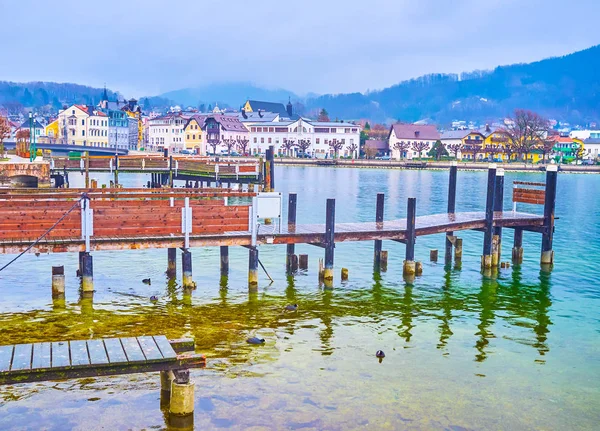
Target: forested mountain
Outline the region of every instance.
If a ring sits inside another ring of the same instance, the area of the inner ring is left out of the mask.
[[[101,100],[104,89],[68,83],[39,82],[19,83],[0,81],[0,104],[9,110],[24,107],[40,107],[49,105],[54,109],[59,109],[65,104],[79,103],[80,104],[96,104]],[[107,89],[108,95],[112,100],[117,94]]]
[[[494,71],[468,73],[459,75],[445,74],[433,74],[403,82],[385,89],[364,94],[359,93],[332,95],[326,95],[307,101],[308,108],[325,108],[330,114],[344,119],[365,118],[382,121],[389,120],[400,120],[410,122],[428,118],[442,124],[457,119],[484,121],[508,115],[516,108],[532,109],[546,116],[561,120],[582,123],[600,119],[600,45],[562,57],[552,58],[532,63],[497,67]]]

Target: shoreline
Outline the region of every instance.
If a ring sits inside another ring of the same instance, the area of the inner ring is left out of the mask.
[[[300,166],[335,167],[370,168],[395,169],[409,169],[446,170],[451,166],[452,161],[442,162],[396,161],[349,159],[334,160],[281,158],[275,158],[275,165]],[[502,168],[506,171],[525,172],[545,172],[545,165],[533,165],[521,163],[496,163],[498,168]],[[600,165],[570,165],[562,164],[558,166],[559,172],[582,173],[600,173]],[[489,164],[481,162],[458,162],[458,168],[461,170],[487,170]]]

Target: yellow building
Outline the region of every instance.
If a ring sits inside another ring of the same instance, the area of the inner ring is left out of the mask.
[[[206,155],[206,144],[204,134],[202,127],[204,123],[204,117],[200,116],[194,116],[188,120],[184,127],[184,140],[185,148],[194,151],[194,153],[199,150],[200,155]]]
[[[72,106],[60,112],[58,116],[59,139],[56,142],[70,145],[108,147],[108,116],[102,112],[94,110],[93,107],[82,105],[72,105]]]
[[[58,118],[50,123],[45,127],[45,134],[48,139],[49,143],[55,143],[58,141],[59,135],[59,125]]]

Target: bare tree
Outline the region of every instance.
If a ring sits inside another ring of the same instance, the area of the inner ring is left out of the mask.
[[[456,143],[454,144],[449,144],[447,148],[451,151],[450,152],[454,154],[455,159],[458,159],[458,152],[462,151],[463,145],[462,143]]]
[[[421,155],[422,151],[425,151],[429,149],[429,145],[427,142],[421,141],[414,141],[411,146],[413,150],[418,152],[418,156],[419,160],[421,159]]]
[[[7,117],[0,116],[0,157],[4,157],[4,140],[10,137],[11,133],[11,126],[9,121]]]
[[[349,145],[348,149],[351,151],[352,155],[352,159],[356,158],[355,157],[355,152],[357,151],[358,147],[358,145],[354,143],[350,145]]]
[[[465,144],[462,149],[462,153],[469,154],[473,155],[472,156],[472,160],[476,162],[476,157],[478,153],[479,153],[481,149],[479,145],[473,144]]]
[[[212,154],[215,155],[216,155],[216,148],[221,144],[221,140],[218,138],[216,139],[208,139],[207,142],[210,147],[212,147],[213,151]]]
[[[297,146],[303,154],[306,154],[306,150],[311,146],[311,140],[309,139],[299,139],[297,143]]]
[[[495,155],[502,152],[502,149],[500,145],[489,144],[491,145],[485,145],[484,151],[490,155],[492,162],[495,158]]]
[[[377,155],[378,151],[377,147],[373,145],[369,144],[365,144],[364,149],[365,154],[367,158],[367,159],[371,159],[375,157]]]
[[[529,159],[529,155],[533,150],[541,145],[542,140],[546,138],[549,127],[548,120],[533,112],[525,110],[517,109],[514,113],[514,117],[510,119],[509,123],[501,132],[507,137],[508,145],[512,146],[513,150],[524,156],[525,164]]]
[[[237,141],[235,139],[231,138],[227,139],[223,139],[222,142],[224,144],[227,149],[228,156],[232,155],[231,154],[231,150],[237,145]]]
[[[542,158],[543,163],[546,163],[546,156],[551,154],[553,150],[555,144],[555,140],[550,138],[545,138],[547,139],[542,139],[540,147],[541,151],[542,151],[543,159]]]
[[[246,155],[247,149],[249,143],[249,139],[245,138],[238,138],[237,141],[237,148],[241,155]]]
[[[410,147],[410,142],[404,141],[399,141],[394,144],[394,149],[399,151],[399,159],[403,159],[403,155]]]
[[[26,154],[29,151],[30,131],[29,129],[19,129],[16,133],[16,153],[21,157],[27,157]]]
[[[284,139],[283,142],[282,146],[286,151],[286,155],[291,156],[291,150],[296,146],[295,141],[294,139]]]
[[[345,145],[341,142],[343,141],[339,141],[336,139],[332,139],[329,143],[330,148],[334,150],[334,157],[337,158],[339,154],[339,150]]]

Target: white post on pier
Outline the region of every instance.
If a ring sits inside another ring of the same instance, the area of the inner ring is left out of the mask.
[[[90,239],[93,234],[93,209],[90,208],[90,199],[87,197],[80,202],[81,208],[81,229],[82,237],[85,241],[85,251],[89,253],[90,251]]]
[[[189,235],[192,231],[192,209],[189,203],[189,197],[185,197],[184,202],[184,206],[182,209],[182,231],[184,234],[184,248],[187,250],[189,247]]]

